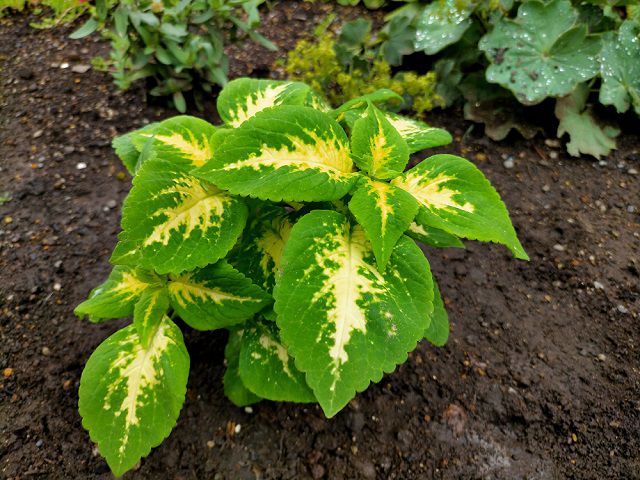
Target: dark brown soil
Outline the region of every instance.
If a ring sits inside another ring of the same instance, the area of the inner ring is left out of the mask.
[[[126,478],[147,479],[374,479],[640,479],[640,222],[640,164],[638,123],[626,127],[616,152],[600,164],[592,159],[575,159],[537,139],[528,142],[515,137],[497,145],[469,128],[458,110],[431,115],[431,123],[448,127],[457,137],[452,149],[476,161],[503,195],[532,262],[515,262],[502,247],[469,242],[467,250],[427,250],[446,300],[452,324],[450,344],[439,350],[422,341],[407,363],[359,396],[331,421],[317,407],[264,402],[247,412],[227,402],[222,391],[224,333],[185,332],[193,363],[186,402],[174,433]],[[124,321],[93,325],[75,318],[71,310],[109,271],[108,257],[118,233],[119,209],[130,182],[108,144],[113,136],[175,112],[146,103],[141,89],[119,94],[106,75],[99,72],[74,73],[72,69],[106,48],[100,40],[68,41],[68,30],[39,31],[28,28],[25,16],[0,22],[0,193],[12,196],[0,209],[0,478],[83,479],[111,478],[108,469],[83,430],[77,410],[78,381],[84,364],[93,349]],[[266,33],[286,48],[331,6],[291,1],[276,8],[267,21]],[[252,48],[234,63],[234,74],[266,74],[277,55]],[[510,170],[502,164],[511,155],[515,164]]]

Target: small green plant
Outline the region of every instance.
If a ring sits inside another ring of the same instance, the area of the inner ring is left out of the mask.
[[[616,145],[615,140],[618,130],[598,123],[588,107],[590,102],[614,107],[620,114],[633,107],[636,113],[640,112],[640,83],[638,71],[640,63],[640,10],[636,2],[584,0],[439,0],[420,2],[407,0],[405,5],[386,16],[387,23],[376,35],[385,37],[394,25],[403,25],[386,42],[404,44],[403,54],[425,53],[424,63],[433,64],[438,76],[436,91],[448,106],[461,99],[465,102],[464,112],[467,119],[484,123],[487,135],[496,140],[502,140],[511,129],[516,129],[526,137],[532,137],[539,129],[526,120],[530,114],[524,106],[535,105],[552,98],[557,104],[555,110],[559,123],[558,136],[569,133],[568,152],[573,155],[588,154],[598,157],[608,154]],[[567,119],[565,106],[577,100],[582,104],[580,114]]]
[[[517,258],[527,259],[499,195],[473,163],[454,155],[433,155],[407,170],[411,152],[450,143],[452,137],[445,131],[376,107],[398,95],[383,89],[331,110],[305,83],[246,79],[232,80],[219,94],[217,108],[224,125],[217,127],[194,117],[178,116],[115,139],[114,148],[135,179],[122,211],[122,231],[110,261],[115,265],[107,281],[92,291],[88,299],[76,308],[76,314],[96,322],[109,318],[133,317],[133,323],[107,338],[89,358],[81,378],[79,406],[84,426],[116,475],[126,472],[171,432],[184,401],[190,360],[177,320],[196,330],[228,329],[224,391],[233,403],[241,406],[265,400],[319,403],[328,418],[334,416],[357,394],[393,370],[424,337],[436,345],[446,344],[449,331],[447,315],[427,261],[413,239],[438,247],[463,247],[460,237],[505,244]]]
[[[23,11],[27,6],[35,14],[40,14],[50,8],[52,14],[43,18],[37,22],[32,22],[30,25],[35,28],[48,28],[73,21],[88,11],[90,7],[89,3],[85,0],[0,0],[0,18],[5,10]]]
[[[151,80],[152,87],[148,93],[153,96],[170,96],[177,111],[184,112],[186,108],[185,92],[192,92],[197,106],[201,107],[203,93],[211,93],[213,85],[223,85],[227,82],[228,59],[224,51],[224,42],[230,39],[234,40],[244,35],[270,49],[275,49],[274,45],[255,30],[259,24],[258,7],[264,0],[207,0],[162,1],[156,0],[139,1],[129,0],[118,2],[98,0],[92,18],[73,34],[71,38],[81,38],[99,29],[111,42],[111,51],[108,59],[98,59],[93,63],[111,71],[116,85],[125,91],[137,80],[146,79]]]
[[[436,92],[436,76],[433,71],[422,75],[411,72],[392,73],[391,65],[401,57],[406,48],[402,43],[400,29],[391,28],[389,33],[373,37],[371,31],[372,24],[367,20],[361,19],[345,24],[336,38],[332,32],[321,33],[317,41],[301,40],[289,54],[286,69],[289,79],[305,82],[315,90],[322,93],[331,104],[340,104],[352,98],[370,93],[383,88],[390,89],[403,98],[396,110],[412,111],[419,116],[437,106],[443,106],[443,101]]]

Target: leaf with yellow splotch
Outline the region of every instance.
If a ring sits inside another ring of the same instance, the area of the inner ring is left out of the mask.
[[[357,179],[349,152],[349,142],[341,126],[328,115],[308,107],[298,106],[277,106],[258,113],[229,134],[222,145],[217,149],[212,160],[191,173],[237,195],[250,196],[266,200],[295,202],[333,200],[340,198],[349,192]]]
[[[301,82],[240,78],[229,82],[220,93],[217,100],[218,113],[225,124],[233,127],[237,127],[257,113],[265,109],[279,105],[303,105],[310,101],[309,95],[311,91],[310,87]]]
[[[439,229],[423,224],[418,224],[414,220],[404,234],[426,245],[441,248],[446,248],[450,247],[457,248],[465,248],[464,243],[456,236]]]
[[[130,133],[131,142],[140,153],[146,148],[150,149],[153,158],[170,161],[183,166],[187,169],[195,168],[205,164],[212,157],[213,151],[211,143],[211,138],[216,131],[216,127],[201,119],[184,115],[170,118],[146,128]]]
[[[149,339],[148,344],[144,345],[134,325],[130,325],[110,336],[96,349],[87,362],[80,381],[79,398],[79,408],[84,428],[88,430],[91,438],[115,475],[120,476],[132,467],[168,436],[176,422],[184,400],[190,360],[180,330],[169,318],[164,317]]]
[[[379,270],[384,271],[397,242],[409,227],[418,212],[419,204],[409,193],[385,182],[368,179],[360,183],[349,203],[349,208],[358,222],[363,228],[367,238],[371,243]]]
[[[164,284],[161,288],[149,288],[142,293],[134,308],[133,324],[138,332],[143,346],[147,346],[164,317],[167,313],[169,309],[169,298]]]
[[[239,362],[239,373],[243,383],[249,390],[260,397],[274,401],[309,402],[316,402],[315,396],[306,383],[304,374],[296,368],[294,360],[288,353],[286,348],[280,341],[276,325],[261,319],[249,321],[243,329]]]
[[[81,318],[87,316],[93,323],[104,319],[129,317],[133,314],[134,306],[144,292],[148,289],[158,288],[162,283],[162,279],[153,273],[125,266],[115,266],[105,282],[91,291],[87,299],[75,308],[74,313]]]
[[[399,133],[386,118],[384,113],[370,103],[363,116],[354,123],[351,138],[351,147],[352,157],[357,166],[371,177],[378,179],[390,179],[396,177],[404,171],[409,159],[409,150],[406,142]]]
[[[261,398],[250,391],[244,384],[239,373],[239,359],[244,329],[230,329],[229,336],[225,349],[225,356],[226,370],[223,378],[224,392],[226,397],[234,404],[239,407],[243,407],[249,405],[259,402]]]
[[[235,243],[246,223],[247,208],[242,199],[237,198],[209,183],[186,173],[182,167],[169,160],[155,158],[144,163],[133,181],[133,187],[124,202],[122,220],[123,230],[119,236],[119,241],[111,257],[112,262],[117,264],[138,265],[162,273],[177,273],[210,264],[225,256]]]
[[[306,374],[306,379],[327,416],[333,416],[372,381],[378,382],[384,373],[393,371],[415,347],[427,328],[432,310],[433,288],[428,262],[412,240],[402,236],[393,252],[384,273],[377,269],[372,247],[360,226],[350,224],[346,216],[334,211],[317,210],[304,216],[294,225],[284,251],[274,293],[280,337],[289,354],[295,358],[296,367]]]
[[[351,99],[340,106],[331,111],[331,115],[339,122],[345,120],[348,115],[353,112],[357,112],[362,113],[369,103],[376,104],[390,102],[400,103],[404,101],[403,97],[389,89],[383,88],[362,96]]]
[[[112,142],[112,147],[130,174],[134,175],[138,168],[141,162],[140,162],[146,143],[142,143],[138,142],[134,143],[133,138],[135,134],[150,133],[159,124],[155,123],[152,123],[140,129],[114,138]],[[150,142],[149,137],[146,142]]]
[[[457,236],[475,240],[496,242],[507,246],[516,258],[529,259],[518,239],[505,206],[497,192],[477,167],[463,158],[452,155],[441,154],[429,157],[399,177],[392,180],[392,184],[410,193],[422,205],[415,222],[419,225],[431,226]]]
[[[172,307],[185,322],[192,327],[199,330],[210,330],[232,326],[248,319],[263,308],[272,302],[271,297],[225,261],[221,260],[204,268],[176,275],[170,275],[167,287]]]
[[[247,225],[240,240],[228,258],[232,265],[258,285],[269,291],[273,288],[283,250],[293,224],[291,216],[282,207],[264,205]]]

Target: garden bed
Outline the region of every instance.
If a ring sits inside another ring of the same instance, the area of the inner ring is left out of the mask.
[[[449,129],[456,140],[449,150],[475,161],[503,196],[531,262],[515,262],[504,248],[468,242],[467,250],[426,250],[442,290],[453,327],[448,346],[438,349],[423,341],[405,364],[360,395],[333,419],[327,420],[317,406],[262,402],[249,412],[231,405],[222,392],[224,333],[185,332],[192,363],[186,403],[173,434],[125,478],[195,479],[312,478],[540,478],[640,478],[639,312],[640,308],[640,143],[638,122],[625,125],[617,151],[603,162],[572,158],[539,136],[528,142],[514,135],[499,145],[487,139],[455,110],[431,113],[429,123]],[[100,40],[69,41],[70,29],[32,30],[23,15],[0,23],[0,194],[9,193],[12,199],[0,208],[0,478],[110,478],[109,468],[94,448],[77,412],[77,391],[82,368],[95,347],[126,320],[96,326],[76,318],[71,311],[109,271],[108,258],[119,230],[119,208],[131,181],[109,146],[113,136],[176,113],[160,105],[146,104],[142,88],[120,94],[106,74],[82,68],[106,48]],[[264,33],[285,50],[334,6],[284,1],[264,20]],[[246,46],[230,48],[232,75],[270,76],[270,64],[281,55]],[[359,11],[340,10],[352,18]]]

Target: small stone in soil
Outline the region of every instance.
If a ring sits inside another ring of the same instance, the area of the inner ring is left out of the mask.
[[[542,191],[546,193],[547,192],[549,192],[551,188],[550,187],[550,186],[545,184],[545,185],[542,186]]]
[[[70,69],[75,73],[77,73],[82,74],[87,72],[91,67],[90,65],[78,64],[80,65],[75,65]]]
[[[629,313],[629,310],[623,305],[618,305],[617,308],[618,312],[625,314]]]
[[[36,443],[36,447],[40,448],[41,447],[42,447],[44,443],[43,440],[39,439]]]
[[[215,442],[212,440],[208,440],[206,444],[209,449],[210,447],[210,449],[214,447],[215,446]]]
[[[78,164],[77,162],[76,169],[78,170],[82,170],[87,168],[87,164],[83,162],[79,162]]]
[[[109,200],[106,204],[107,207],[111,209],[116,207],[117,206],[117,202],[116,201],[112,199],[113,200]]]
[[[503,166],[508,169],[512,169],[514,167],[515,161],[514,163],[514,159],[512,156],[508,156],[506,160],[503,162]]]
[[[601,282],[597,281],[595,281],[594,280],[593,285],[595,289],[604,290],[604,286]]]
[[[597,355],[597,357],[598,361],[604,362],[606,359],[606,355],[601,353]]]
[[[553,249],[560,252],[564,252],[566,250],[566,246],[559,244],[555,244],[554,246],[553,244]]]
[[[252,407],[248,406],[244,408],[245,413],[252,414],[253,412],[253,411]]]
[[[38,130],[33,133],[33,138],[36,139],[42,136],[43,134],[43,130]]]
[[[61,284],[56,282],[55,284],[54,282],[53,289],[56,291],[60,291],[61,289]]]
[[[46,346],[42,348],[42,354],[45,356],[49,356],[51,354],[51,350],[47,347]]]
[[[9,367],[8,367],[3,370],[3,376],[6,378],[8,378],[12,376],[13,374],[13,369]]]

